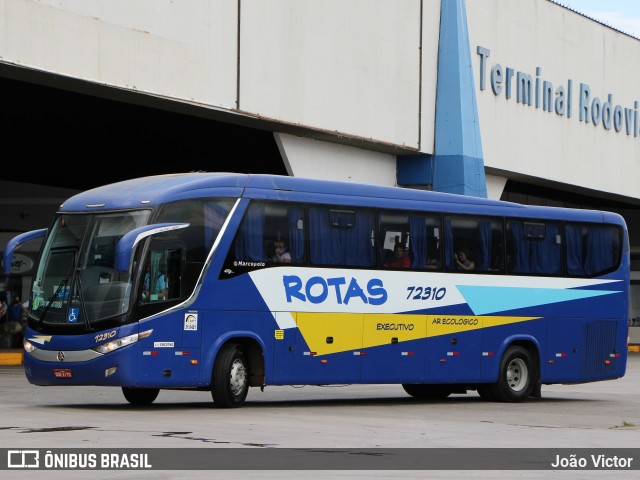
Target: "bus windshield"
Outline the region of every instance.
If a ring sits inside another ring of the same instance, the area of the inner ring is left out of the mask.
[[[32,315],[39,321],[50,324],[84,324],[88,326],[97,321],[124,313],[128,310],[131,287],[130,273],[116,273],[114,268],[116,243],[125,233],[148,222],[151,210],[142,210],[116,213],[63,215],[57,218],[43,250],[31,294]]]
[[[158,207],[154,216],[152,209],[85,213],[59,214],[43,248],[31,292],[31,317],[42,327],[76,327],[76,333],[105,327],[107,321],[122,324],[136,321],[133,317],[123,315],[130,313],[134,304],[139,308],[137,317],[150,315],[187,299],[193,292],[213,245],[235,200],[228,198],[197,198],[170,202]],[[153,234],[137,245],[133,270],[124,272],[116,270],[116,248],[120,239],[131,230],[153,223],[184,223],[184,228]]]

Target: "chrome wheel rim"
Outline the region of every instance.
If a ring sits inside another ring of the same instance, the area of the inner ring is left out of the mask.
[[[237,396],[241,395],[246,386],[247,380],[247,371],[245,365],[243,361],[239,359],[235,359],[232,364],[230,374],[230,388],[233,395]]]
[[[528,369],[525,361],[520,358],[516,358],[509,363],[506,374],[507,383],[512,391],[518,392],[524,389],[528,380]]]

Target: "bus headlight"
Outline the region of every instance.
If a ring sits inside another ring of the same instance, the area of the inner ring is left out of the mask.
[[[23,345],[25,352],[30,353],[37,349],[37,347],[30,342],[25,338],[23,340]]]
[[[93,350],[99,353],[104,354],[109,353],[121,348],[132,344],[137,342],[137,341],[147,337],[152,333],[152,329],[139,334],[137,333],[111,341],[95,347],[94,346]]]

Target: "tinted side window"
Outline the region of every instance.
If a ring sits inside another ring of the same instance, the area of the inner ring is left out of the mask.
[[[158,293],[157,300],[184,298],[192,292],[201,273],[210,250],[233,204],[233,199],[202,198],[174,202],[164,206],[157,219],[157,223],[188,223],[188,227],[153,236],[145,264],[149,271],[150,280],[148,280],[150,292],[149,299],[154,293]],[[159,285],[165,284],[164,288],[153,287],[154,281]],[[166,295],[161,294],[162,289],[166,290]],[[158,292],[152,292],[155,288]]]
[[[444,252],[445,267],[448,271],[465,272],[504,272],[504,254],[502,220],[488,217],[478,217],[448,216],[444,219],[444,229],[445,233]]]
[[[261,202],[253,202],[250,206],[243,219],[229,253],[228,265],[251,268],[287,263],[301,264],[306,261],[304,230],[304,208],[299,205]]]
[[[384,268],[411,268],[412,262],[409,249],[410,241],[410,235],[409,216],[405,214],[393,212],[381,212],[379,215],[378,240],[381,263]]]
[[[561,225],[559,223],[535,220],[508,220],[507,225],[507,248],[509,260],[508,265],[508,274],[559,275],[563,273]]]
[[[330,206],[309,206],[309,253],[311,263],[315,265],[373,267],[376,260],[374,248],[374,214],[371,210],[346,207],[342,208]]]
[[[619,229],[613,226],[569,223],[565,226],[566,244],[566,254],[567,274],[571,276],[594,276],[616,267],[620,261],[621,245],[621,233]]]
[[[441,230],[439,217],[435,215],[427,215],[411,212],[388,212],[381,212],[379,216],[378,243],[380,250],[382,266],[386,268],[403,268],[435,270],[441,270],[442,266],[441,249]]]

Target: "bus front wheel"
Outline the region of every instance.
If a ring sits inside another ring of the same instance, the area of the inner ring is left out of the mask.
[[[503,402],[510,402],[512,403],[524,401],[530,396],[537,382],[537,370],[531,354],[527,349],[520,346],[512,346],[506,351],[501,360],[498,378],[498,382],[491,386],[491,392],[495,400]]]
[[[150,405],[154,402],[157,397],[159,393],[159,389],[147,388],[137,388],[121,387],[125,398],[130,404],[138,406],[146,406]]]
[[[236,344],[227,344],[222,347],[218,355],[214,364],[211,386],[212,386],[212,398],[216,407],[229,408],[240,407],[244,402],[248,393],[249,383],[249,371],[247,361],[244,353],[240,346]]]

